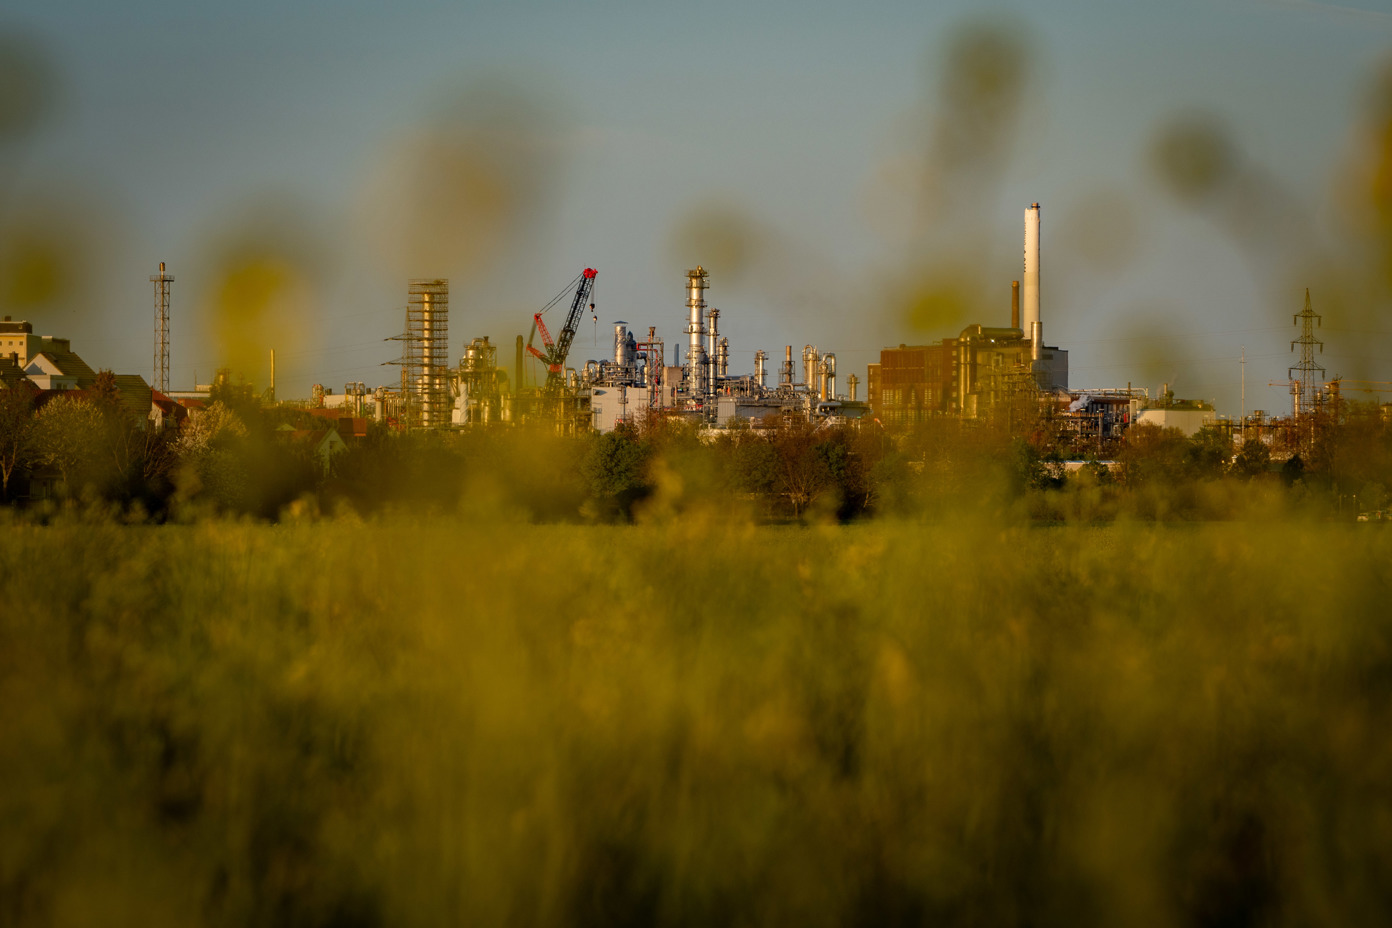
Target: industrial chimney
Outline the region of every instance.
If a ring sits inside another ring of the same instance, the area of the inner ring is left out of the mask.
[[[1024,219],[1024,249],[1022,328],[1032,344],[1032,358],[1038,360],[1042,339],[1042,323],[1040,309],[1040,205],[1036,202],[1026,209]]]

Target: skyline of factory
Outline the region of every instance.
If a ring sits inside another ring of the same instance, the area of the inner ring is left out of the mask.
[[[1166,384],[1152,403],[1149,389],[1132,384],[1070,389],[1068,349],[1045,342],[1042,275],[1042,210],[1037,201],[1024,210],[1022,273],[1012,284],[1009,326],[982,319],[932,343],[883,347],[878,361],[867,364],[864,380],[852,372],[839,390],[837,354],[806,342],[795,362],[795,338],[783,344],[776,385],[767,383],[774,355],[761,346],[753,352],[753,372],[731,371],[731,340],[720,332],[721,310],[706,303],[711,274],[702,264],[686,271],[684,326],[669,353],[661,325],[647,325],[647,338],[641,342],[626,320],[615,320],[610,357],[579,359],[568,355],[586,305],[597,327],[598,314],[589,294],[599,271],[589,267],[581,274],[560,337],[553,342],[543,317],[546,310],[563,302],[569,287],[533,317],[533,339],[540,330],[546,351],[518,337],[512,372],[498,365],[498,346],[488,335],[472,337],[453,368],[449,363],[448,279],[415,279],[409,283],[405,331],[392,339],[403,343],[400,357],[382,362],[401,366],[400,383],[370,387],[362,382],[345,383],[342,393],[316,382],[307,401],[312,405],[351,407],[355,413],[410,427],[445,428],[550,417],[587,424],[602,432],[652,413],[688,417],[714,428],[796,411],[813,419],[852,420],[867,417],[886,427],[907,426],[940,415],[979,419],[1029,396],[1032,403],[1055,401],[1065,413],[1093,418],[1098,436],[1113,437],[1119,428],[1145,419],[1148,406],[1166,410],[1148,417],[1160,424],[1176,424],[1191,434],[1202,425],[1232,421],[1203,400],[1176,403]],[[150,279],[155,287],[155,389],[174,397],[206,394],[208,384],[195,384],[193,391],[175,391],[169,385],[170,285],[174,279],[163,263]],[[524,349],[547,367],[546,384],[530,387]],[[1296,404],[1318,401],[1310,386],[1317,364],[1293,390]],[[19,365],[30,377],[52,377],[53,371],[28,371],[27,349]],[[265,395],[275,400],[274,354],[271,349],[271,383]]]

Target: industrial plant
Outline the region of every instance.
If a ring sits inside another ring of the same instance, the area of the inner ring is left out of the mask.
[[[729,338],[720,333],[721,310],[706,303],[711,274],[700,265],[685,272],[685,354],[681,343],[673,344],[671,357],[657,326],[649,326],[642,340],[626,320],[613,323],[612,355],[575,364],[570,354],[578,326],[587,313],[598,321],[591,298],[599,271],[586,267],[532,318],[530,337],[517,336],[512,372],[499,365],[498,346],[487,336],[472,337],[456,366],[447,365],[448,281],[440,279],[410,281],[405,333],[392,339],[403,344],[400,358],[389,363],[401,366],[400,383],[369,390],[361,383],[347,384],[339,395],[317,384],[312,404],[363,410],[365,396],[371,396],[372,417],[400,428],[425,429],[465,428],[495,424],[548,421],[567,431],[591,428],[602,433],[657,417],[676,417],[716,429],[792,414],[830,423],[856,420],[870,413],[870,404],[857,400],[858,377],[846,378],[847,393],[838,392],[836,354],[804,344],[795,362],[793,345],[785,345],[774,383],[769,383],[769,353],[758,349],[753,372],[731,372]],[[546,370],[543,382],[528,389],[525,363],[531,356]],[[547,323],[547,313],[563,306],[567,310],[554,337]]]
[[[721,311],[706,301],[712,274],[701,264],[685,272],[683,338],[669,344],[658,325],[646,325],[646,333],[622,320],[613,323],[612,354],[578,363],[570,356],[577,328],[587,314],[597,322],[593,292],[599,270],[587,267],[533,316],[529,338],[518,336],[512,372],[498,366],[498,347],[486,336],[473,338],[454,368],[443,360],[448,317],[448,281],[411,281],[403,345],[400,384],[372,389],[374,417],[402,428],[439,429],[544,420],[568,430],[588,428],[603,432],[656,417],[676,417],[713,430],[796,415],[820,423],[869,422],[886,429],[945,415],[974,419],[1027,408],[1066,394],[1068,412],[1101,434],[1112,436],[1144,404],[1145,390],[1099,390],[1068,394],[1068,351],[1045,343],[1041,299],[1041,211],[1038,202],[1025,209],[1023,282],[1013,281],[1010,325],[975,324],[935,345],[887,348],[866,373],[867,398],[858,397],[861,379],[854,373],[839,381],[836,353],[811,344],[783,344],[779,353],[755,350],[753,371],[731,371],[731,342],[720,330]],[[341,395],[316,387],[315,405],[361,406],[363,384],[348,384]],[[545,366],[544,382],[529,390],[524,363],[529,355]],[[566,309],[555,337],[546,323],[549,311]]]
[[[398,344],[396,356],[381,363],[399,367],[399,379],[372,386],[358,380],[335,388],[315,383],[308,399],[290,402],[329,420],[348,437],[364,435],[369,420],[398,431],[449,431],[531,423],[549,426],[564,434],[638,427],[663,419],[688,422],[702,431],[774,428],[795,418],[818,427],[846,425],[894,433],[940,418],[1000,425],[1014,434],[1049,432],[1067,453],[1106,457],[1132,426],[1149,423],[1191,435],[1212,427],[1237,446],[1248,437],[1300,449],[1310,419],[1338,406],[1343,391],[1367,384],[1325,380],[1316,359],[1318,317],[1307,293],[1304,311],[1295,316],[1301,360],[1287,372],[1293,407],[1289,418],[1244,409],[1238,418],[1222,417],[1207,401],[1178,399],[1166,384],[1156,394],[1130,383],[1079,388],[1070,384],[1068,350],[1045,339],[1041,205],[1036,201],[1024,209],[1022,274],[1011,282],[1008,323],[1003,298],[1000,320],[983,319],[933,343],[885,347],[862,381],[854,372],[842,379],[835,354],[810,343],[757,347],[752,371],[732,370],[730,339],[721,332],[722,312],[706,300],[714,275],[702,264],[686,270],[671,317],[638,325],[614,320],[611,349],[603,358],[576,359],[572,350],[581,321],[600,322],[594,295],[599,269],[585,267],[531,317],[529,336],[517,335],[510,360],[488,335],[471,336],[456,363],[450,363],[449,281],[440,277],[408,281],[402,331],[388,340]],[[133,374],[120,378],[128,403],[149,409],[155,422],[181,421],[208,399],[213,383],[178,392],[170,381],[171,274],[162,262],[150,279],[154,289],[154,359],[151,385]],[[25,379],[44,392],[90,389],[96,376],[61,337],[36,338],[29,323],[6,320],[0,371],[6,383]],[[259,397],[263,403],[276,403],[273,350],[270,387]],[[234,372],[220,371],[214,382],[230,383]],[[541,377],[529,376],[528,361],[541,365]]]

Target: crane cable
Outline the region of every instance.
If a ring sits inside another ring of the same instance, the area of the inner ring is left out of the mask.
[[[575,277],[567,286],[554,297],[539,311],[538,315],[544,315],[564,298],[568,296],[573,296],[578,286],[580,280],[583,276],[583,272]]]

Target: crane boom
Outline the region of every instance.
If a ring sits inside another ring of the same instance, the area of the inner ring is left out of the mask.
[[[533,337],[537,329],[541,331],[546,348],[544,352],[532,346],[530,337],[527,347],[528,351],[547,365],[548,373],[546,387],[560,387],[564,377],[564,366],[586,303],[593,307],[589,300],[598,271],[587,267],[579,277],[569,312],[558,339],[553,343],[541,316],[557,302],[565,291],[534,316]]]
[[[564,327],[561,332],[555,348],[556,365],[553,372],[558,374],[563,368],[585,307],[591,292],[598,272],[592,268],[586,268],[583,272],[580,285],[577,289]]]

